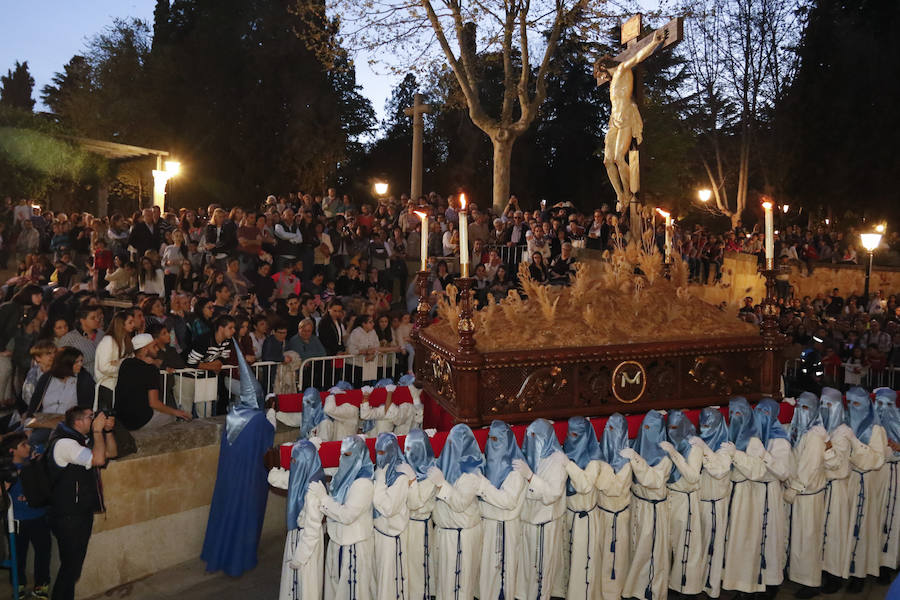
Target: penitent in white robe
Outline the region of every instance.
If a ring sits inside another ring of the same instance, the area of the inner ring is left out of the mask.
[[[407,533],[409,521],[408,497],[409,479],[406,475],[399,475],[392,486],[387,486],[384,479],[384,469],[377,469],[373,497],[373,507],[379,514],[374,520],[375,584],[376,592],[374,596],[380,600],[409,600],[408,577],[409,569],[407,563],[409,558]]]
[[[630,459],[635,479],[632,488],[631,564],[626,579],[623,592],[623,597],[648,598],[649,591],[649,600],[663,599],[667,597],[670,562],[669,525],[666,484],[672,468],[672,460],[665,456],[653,467],[649,466],[644,459],[639,456]]]
[[[789,478],[793,471],[793,458],[791,446],[788,440],[783,438],[776,438],[769,441],[763,460],[766,466],[766,473],[761,480],[754,481],[753,485],[764,488],[766,496],[763,505],[763,525],[762,532],[760,570],[763,584],[767,586],[779,586],[783,581],[787,555],[788,527],[789,523],[784,498],[783,482]]]
[[[869,443],[865,444],[855,437],[851,438],[851,448],[850,461],[852,469],[849,480],[848,490],[849,504],[847,508],[850,515],[849,530],[845,560],[848,566],[847,571],[850,577],[863,578],[867,575],[878,576],[880,567],[880,556],[883,544],[881,527],[883,506],[881,502],[883,493],[882,480],[877,471],[883,467],[888,448],[884,428],[874,424]]]
[[[789,479],[785,497],[789,499],[793,497],[790,509],[790,529],[788,572],[790,580],[805,586],[816,587],[821,586],[822,559],[821,550],[824,526],[825,510],[825,492],[826,478],[825,467],[826,437],[820,434],[825,430],[818,426],[804,434],[795,446],[793,450],[796,467],[794,475]]]
[[[329,536],[329,543],[326,551],[325,570],[325,597],[329,600],[369,600],[374,598],[374,564],[372,504],[374,489],[373,480],[360,478],[353,482],[349,490],[344,504],[340,504],[329,496],[322,501],[322,511],[327,518],[327,529]]]
[[[824,464],[826,479],[824,502],[825,508],[822,543],[823,570],[831,574],[845,579],[849,577],[847,560],[848,542],[852,505],[849,498],[849,490],[851,439],[855,437],[852,430],[846,425],[841,424],[829,436],[832,447],[826,451]]]
[[[517,595],[532,600],[546,600],[553,596],[565,597],[565,584],[562,574],[562,562],[564,555],[562,548],[564,523],[563,516],[566,510],[565,498],[566,464],[569,459],[564,453],[558,451],[541,460],[527,487],[521,517],[523,533],[518,571]]]
[[[703,451],[703,465],[700,476],[701,545],[703,550],[702,573],[703,590],[710,598],[718,598],[721,591],[722,573],[728,517],[729,498],[732,484],[730,476],[732,460],[731,455],[721,449],[714,452],[706,446]]]
[[[399,412],[396,404],[392,404],[388,407],[384,405],[377,407],[371,407],[367,402],[363,402],[359,408],[359,418],[362,420],[374,420],[374,427],[370,431],[366,433],[366,437],[376,437],[381,433],[394,431],[394,421],[397,419]]]
[[[631,534],[632,468],[630,462],[626,462],[616,473],[607,463],[606,468],[601,467],[595,484],[598,491],[598,504],[600,520],[600,546],[599,585],[600,597],[604,600],[620,600],[631,559]]]
[[[436,495],[437,499],[432,514],[435,526],[436,552],[438,556],[437,565],[437,578],[435,593],[437,600],[470,600],[474,598],[478,583],[479,566],[481,553],[481,516],[477,496],[480,486],[480,475],[475,473],[463,473],[453,485],[448,482],[439,488]]]
[[[428,600],[436,594],[435,574],[436,562],[434,526],[431,517],[435,501],[436,488],[431,481],[424,479],[412,483],[408,489],[407,504],[409,511],[409,523],[407,531],[408,553],[407,558],[409,598],[413,600]]]
[[[317,437],[323,441],[335,441],[334,432],[334,422],[330,419],[326,419],[321,422],[309,432],[308,439],[315,437]]]
[[[760,569],[760,552],[763,524],[763,510],[766,500],[765,486],[754,485],[754,480],[761,480],[766,475],[766,465],[762,457],[766,453],[760,440],[754,437],[750,439],[746,452],[737,450],[732,458],[732,470],[731,475],[732,487],[728,509],[722,587],[727,590],[734,590],[746,593],[752,593],[765,591]]]
[[[583,471],[571,459],[565,468],[575,493],[571,495],[566,495],[566,506],[564,536],[564,548],[566,552],[563,561],[563,568],[567,575],[567,593],[565,597],[571,600],[582,599],[587,600],[599,597],[600,583],[599,575],[601,560],[600,550],[601,538],[601,511],[597,505],[598,492],[595,484],[602,468],[612,473],[611,467],[606,463],[599,460],[591,460]]]
[[[421,428],[423,417],[423,408],[421,404],[417,405],[412,403],[401,403],[396,406],[396,414],[393,418],[393,432],[397,435],[405,435],[409,433],[410,429],[416,427]]]
[[[686,460],[678,451],[669,454],[675,467],[682,475],[677,481],[668,483],[668,493],[667,500],[672,561],[668,587],[683,594],[692,595],[699,594],[703,588],[703,569],[705,549],[702,544],[700,497],[700,475],[703,459],[703,449],[693,445]]]
[[[513,599],[516,595],[516,582],[521,536],[521,525],[519,518],[523,504],[526,481],[517,471],[511,471],[504,480],[500,489],[495,488],[487,478],[482,478],[479,492],[483,534],[480,567],[480,580],[478,599],[483,600],[495,600],[499,598]]]
[[[896,570],[900,556],[900,509],[897,508],[900,501],[900,456],[887,447],[886,452],[886,462],[882,470],[884,474],[884,485],[882,521],[883,541],[881,559],[881,566]]]
[[[329,395],[326,399],[323,409],[326,414],[332,418],[333,422],[332,431],[332,441],[339,441],[348,436],[357,434],[359,427],[359,409],[351,403],[346,403],[338,405],[333,395]]]
[[[297,527],[288,531],[284,552],[279,595],[279,600],[321,600],[323,591],[323,580],[322,576],[324,556],[323,515],[320,506],[321,499],[314,491],[308,490],[303,509],[298,517]],[[293,568],[291,561],[303,565],[298,569]]]

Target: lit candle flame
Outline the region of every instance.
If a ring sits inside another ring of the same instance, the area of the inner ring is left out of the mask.
[[[670,217],[670,213],[666,211],[661,208],[657,207],[656,210],[657,213],[666,218]]]
[[[461,210],[464,211],[466,210],[466,198],[464,193],[462,193],[461,195],[460,193],[459,203],[460,201]]]
[[[419,219],[424,221],[427,216],[427,213],[422,211],[414,211],[414,213],[421,218]]]
[[[762,203],[763,208],[767,211],[769,211],[773,209],[773,203],[767,200]]]

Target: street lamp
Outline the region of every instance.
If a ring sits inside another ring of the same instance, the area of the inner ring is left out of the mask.
[[[885,226],[884,222],[879,224],[875,226],[875,231],[880,234],[883,234],[885,231]]]
[[[705,203],[709,201],[712,195],[712,190],[705,188],[698,191],[698,197],[701,202]]]
[[[374,191],[378,197],[382,197],[386,195],[388,191],[389,187],[388,183],[381,181],[379,181],[374,183]]]
[[[869,257],[866,269],[864,291],[864,306],[868,307],[869,295],[870,280],[873,263],[874,252],[880,244],[882,238],[882,234],[878,232],[872,233],[864,233],[860,234],[861,243],[868,253]]]
[[[789,206],[788,204],[784,204],[782,208],[785,215],[786,214],[789,212]]]

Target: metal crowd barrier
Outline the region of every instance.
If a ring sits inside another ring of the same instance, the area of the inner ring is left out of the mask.
[[[298,371],[298,390],[304,390],[310,387],[321,389],[328,389],[340,381],[346,381],[352,384],[356,388],[361,387],[363,383],[364,370],[370,370],[375,369],[375,380],[387,377],[394,379],[398,377],[399,362],[394,351],[378,351],[372,361],[365,361],[365,356],[348,354],[340,355],[308,358],[303,361]]]
[[[866,372],[861,374],[860,386],[870,390],[880,387],[888,387],[895,389],[900,380],[898,376],[900,372],[900,367],[887,366],[880,369],[873,369],[867,365]],[[841,363],[834,375],[824,374],[825,384],[834,387],[841,388],[845,383],[846,363]],[[799,373],[801,359],[790,359],[785,362],[783,374],[786,379],[794,379]]]
[[[527,246],[523,245],[508,246],[502,245],[488,245],[486,250],[490,251],[492,250],[497,251],[503,263],[509,265],[516,266],[522,262],[524,254],[527,250]]]

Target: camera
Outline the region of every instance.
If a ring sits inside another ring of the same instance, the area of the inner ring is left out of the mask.
[[[112,418],[116,417],[116,409],[114,408],[105,408],[100,411],[107,417],[105,418]]]

